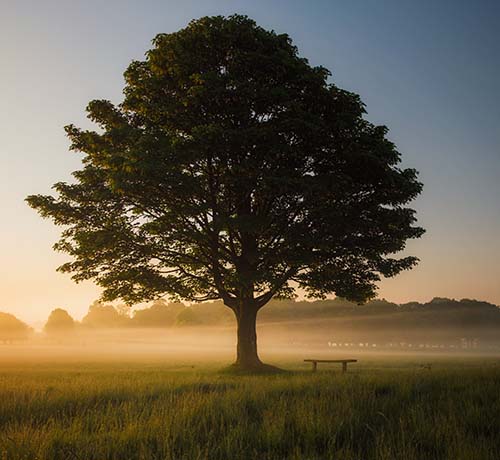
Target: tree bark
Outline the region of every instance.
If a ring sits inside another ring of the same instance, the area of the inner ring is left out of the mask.
[[[249,370],[261,368],[263,365],[258,356],[257,348],[256,321],[258,308],[251,304],[242,303],[236,312],[237,326],[237,357],[235,365],[242,369]]]

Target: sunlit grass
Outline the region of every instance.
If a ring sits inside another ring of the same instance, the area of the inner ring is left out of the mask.
[[[343,376],[336,367],[313,374],[299,364],[291,373],[268,376],[233,376],[217,372],[217,366],[194,367],[133,363],[89,363],[82,367],[66,364],[0,368],[0,459],[284,459],[499,459],[500,455],[500,369],[493,360],[479,362],[439,361],[428,371],[409,361],[370,362],[354,366]]]

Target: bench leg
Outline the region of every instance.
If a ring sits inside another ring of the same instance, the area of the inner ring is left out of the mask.
[[[317,362],[312,362],[312,372],[316,372],[317,370]]]
[[[347,371],[347,364],[348,363],[344,362],[342,364],[342,373],[346,373]]]

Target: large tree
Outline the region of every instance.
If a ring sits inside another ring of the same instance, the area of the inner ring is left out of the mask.
[[[419,194],[422,186],[415,170],[400,168],[400,153],[386,137],[387,129],[364,120],[364,106],[359,97],[329,82],[330,73],[323,67],[312,67],[298,52],[288,35],[265,30],[246,17],[237,15],[229,17],[204,17],[175,33],[157,35],[144,61],[133,61],[125,72],[124,101],[117,106],[106,100],[91,101],[87,108],[89,118],[99,126],[99,131],[86,131],[69,124],[65,129],[72,143],[70,149],[83,153],[83,168],[73,173],[74,183],[55,183],[56,196],[28,196],[29,205],[65,228],[55,248],[73,257],[58,270],[71,273],[75,281],[93,279],[102,287],[104,300],[122,299],[130,304],[165,296],[196,302],[221,298],[237,317],[237,365],[248,370],[263,367],[257,353],[256,314],[272,297],[289,297],[299,288],[313,298],[333,294],[361,302],[373,297],[380,276],[393,276],[417,263],[416,257],[394,257],[410,238],[419,237],[424,231],[415,224],[415,211],[405,206]]]

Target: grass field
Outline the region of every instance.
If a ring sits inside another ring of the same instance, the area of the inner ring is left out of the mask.
[[[342,459],[487,459],[498,460],[500,456],[500,367],[496,359],[434,359],[431,370],[422,369],[418,363],[433,361],[428,358],[395,358],[380,360],[369,357],[354,365],[343,376],[335,366],[313,374],[298,360],[281,361],[284,368],[292,369],[289,373],[270,376],[235,376],[218,372],[221,363],[201,364],[189,361],[165,364],[157,360],[109,361],[77,363],[64,360],[16,363],[12,360],[0,363],[0,459],[100,460],[109,459]]]

